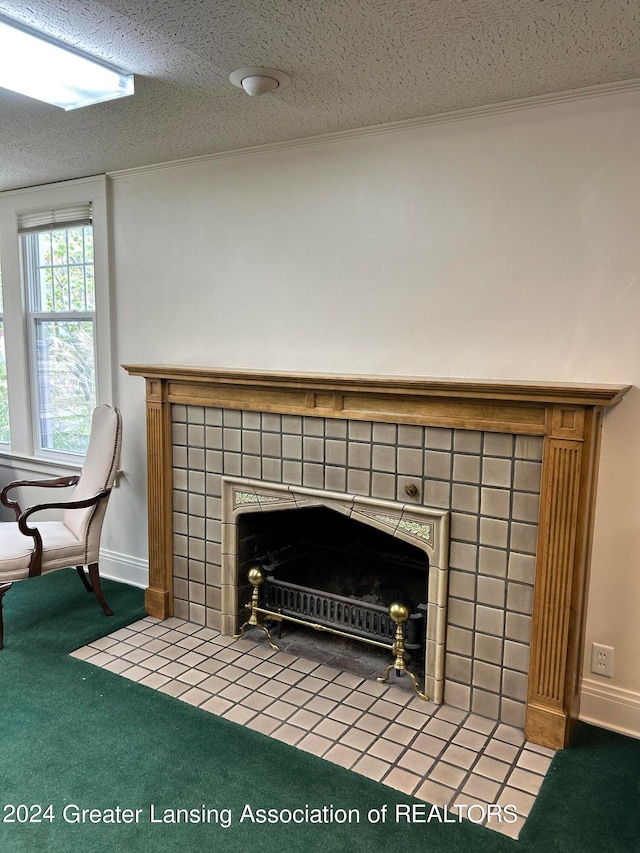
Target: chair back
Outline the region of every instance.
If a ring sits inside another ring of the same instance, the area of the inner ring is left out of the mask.
[[[118,410],[107,405],[101,405],[94,410],[89,442],[80,478],[68,500],[83,500],[91,497],[102,490],[112,488],[117,473],[120,455],[122,433],[121,416]],[[63,520],[65,524],[77,538],[85,542],[85,564],[97,561],[102,521],[106,510],[107,498],[92,507],[81,509],[68,509],[64,511]]]

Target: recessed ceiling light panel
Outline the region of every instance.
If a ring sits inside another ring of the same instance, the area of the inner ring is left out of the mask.
[[[134,94],[133,76],[68,48],[44,36],[0,17],[0,87],[25,95],[68,110]]]

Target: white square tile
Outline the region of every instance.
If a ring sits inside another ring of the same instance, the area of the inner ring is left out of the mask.
[[[246,724],[251,719],[256,716],[256,712],[249,708],[238,704],[235,704],[221,715],[225,718],[242,725]]]
[[[415,797],[438,806],[445,806],[450,804],[453,800],[456,794],[456,790],[443,784],[437,782],[430,778],[418,787],[414,793]]]
[[[384,778],[384,784],[409,795],[411,795],[422,781],[421,777],[410,772],[405,769],[394,766]]]
[[[224,699],[219,696],[212,696],[200,705],[202,709],[219,716],[221,716],[234,705],[232,701]]]
[[[337,744],[329,749],[327,753],[325,753],[324,758],[336,764],[346,768],[351,768],[361,756],[360,751],[340,744]]]
[[[290,745],[296,745],[305,735],[304,731],[297,727],[284,723],[279,728],[275,729],[271,736]]]
[[[170,680],[158,688],[159,692],[165,693],[174,697],[177,697],[184,693],[189,689],[189,685],[174,680]]]
[[[537,795],[544,777],[517,767],[508,775],[507,782],[510,787],[519,789],[531,794]]]
[[[390,763],[379,758],[369,754],[365,754],[357,760],[352,769],[357,772],[375,781],[380,781],[386,774],[391,767]]]
[[[522,769],[545,776],[553,758],[532,751],[525,748],[520,755],[517,761],[517,766]]]
[[[181,700],[193,705],[198,706],[211,698],[211,694],[197,687],[192,687],[180,696]]]
[[[322,737],[314,733],[310,733],[305,736],[297,744],[298,748],[318,756],[322,756],[327,752],[329,748],[333,746],[333,741]]]
[[[383,759],[393,765],[404,750],[404,746],[381,738],[379,738],[367,749],[367,755]]]

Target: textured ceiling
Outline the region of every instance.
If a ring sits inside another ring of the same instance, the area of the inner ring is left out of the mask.
[[[0,12],[136,74],[136,96],[69,112],[0,89],[0,190],[25,186],[464,109],[591,86],[640,78],[640,4],[635,0],[229,0],[28,0],[0,0]],[[227,81],[231,70],[253,64],[280,68],[291,76],[291,86],[279,93],[252,99]]]

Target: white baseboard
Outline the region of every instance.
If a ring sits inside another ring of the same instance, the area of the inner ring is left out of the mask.
[[[100,573],[102,577],[117,581],[141,588],[146,588],[148,584],[148,562],[142,559],[112,551],[100,550]]]
[[[592,679],[582,678],[581,695],[580,720],[602,728],[614,731],[636,738],[640,738],[640,693],[610,686]]]

